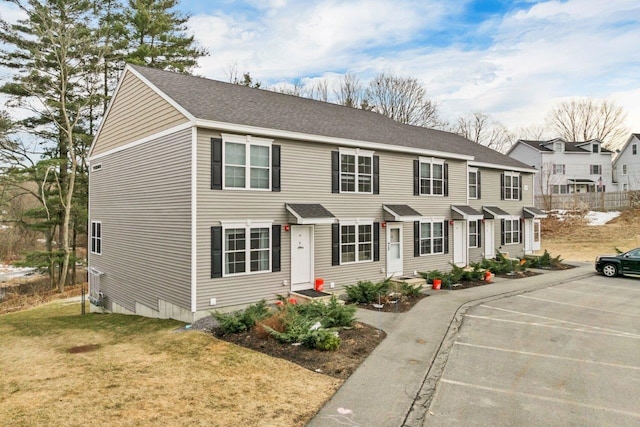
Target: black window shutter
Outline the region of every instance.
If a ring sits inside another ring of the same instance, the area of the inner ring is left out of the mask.
[[[272,267],[271,272],[277,272],[281,271],[281,225],[272,225]]]
[[[281,145],[272,145],[272,192],[280,192],[281,190]]]
[[[379,261],[380,259],[380,223],[378,222],[374,222],[373,225],[373,261]]]
[[[477,182],[477,199],[480,199],[481,197],[481,173],[479,169],[477,172],[476,184]]]
[[[523,221],[521,220],[519,220],[519,243],[524,243],[523,240]]]
[[[420,164],[419,160],[414,160],[414,172],[413,176],[414,188],[414,195],[420,195]]]
[[[223,269],[222,233],[222,226],[215,226],[211,228],[211,278],[217,278],[222,277]]]
[[[332,226],[332,266],[340,265],[340,224],[333,223]]]
[[[223,158],[222,160],[222,139],[218,138],[211,138],[211,189],[216,190],[221,190],[222,188]]]
[[[522,191],[523,187],[522,182],[522,175],[520,175],[519,178],[518,183],[519,181],[519,200],[522,200]]]
[[[332,193],[340,193],[340,169],[339,171],[340,163],[340,155],[338,151],[331,151],[331,162],[332,186],[332,190],[331,188]],[[333,264],[336,265],[338,264]]]
[[[420,221],[414,221],[414,257],[419,257],[420,255]]]
[[[443,188],[444,186],[443,195],[447,198],[449,194],[448,187],[448,163],[445,162],[443,166]]]
[[[379,156],[374,155],[373,158],[373,194],[379,194]]]
[[[482,220],[478,220],[477,223],[477,246],[480,247],[482,246],[482,235],[483,229]]]
[[[443,243],[444,254],[448,254],[449,252],[449,221],[445,220],[443,223],[444,242]]]
[[[505,198],[505,176],[503,171],[500,176],[500,194],[501,200],[504,200]]]
[[[501,245],[505,245],[505,219],[502,219],[501,222]]]

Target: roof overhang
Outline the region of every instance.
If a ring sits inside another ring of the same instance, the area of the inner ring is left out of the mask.
[[[336,222],[336,219],[334,215],[320,204],[289,204],[285,204],[287,211],[293,215],[296,219],[296,224],[331,224]]]
[[[453,220],[469,220],[471,221],[484,219],[483,214],[470,206],[466,205],[451,205],[452,215]]]
[[[537,219],[542,218],[546,218],[547,214],[543,211],[537,208],[533,207],[523,207],[523,214],[524,218],[533,218]]]
[[[535,173],[538,171],[533,167],[528,168],[513,166],[509,166],[505,165],[482,162],[472,160],[468,162],[468,166],[484,168],[497,169],[505,171],[511,171],[527,173]]]
[[[482,210],[486,219],[501,219],[511,217],[512,215],[496,206],[483,206]]]
[[[408,205],[397,205],[384,205],[382,206],[385,213],[385,217],[389,217],[396,221],[420,221],[423,216],[418,212],[412,208]]]
[[[589,179],[568,179],[567,182],[578,184],[594,184],[594,181]]]

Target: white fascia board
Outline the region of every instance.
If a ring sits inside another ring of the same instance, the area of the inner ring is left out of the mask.
[[[364,141],[317,135],[275,129],[213,121],[200,119],[195,119],[195,125],[204,128],[246,134],[257,134],[271,137],[321,143],[347,147],[362,148],[376,150],[408,153],[416,155],[420,155],[463,160],[473,160],[473,156],[467,155],[450,153],[431,150]]]
[[[297,222],[297,224],[302,225],[313,225],[332,224],[336,223],[337,219],[335,218],[299,218]]]
[[[146,137],[114,148],[105,152],[89,157],[88,161],[90,162],[109,155],[114,153],[128,149],[157,139],[183,130],[191,128],[196,129],[191,122],[187,122],[182,124]]]
[[[533,168],[527,168],[515,167],[503,165],[489,163],[470,161],[468,165],[473,167],[484,168],[497,169],[505,171],[512,171],[530,173],[537,173],[537,169]]]

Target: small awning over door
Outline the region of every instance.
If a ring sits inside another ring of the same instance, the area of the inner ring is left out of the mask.
[[[538,219],[547,217],[547,214],[543,211],[537,208],[533,207],[523,207],[523,214],[524,218],[533,218]]]
[[[483,219],[483,214],[470,206],[466,205],[451,205],[452,215],[453,220],[465,220],[474,221]]]
[[[484,214],[485,219],[501,219],[506,218],[512,216],[509,213],[497,207],[493,206],[483,206],[482,210]]]
[[[385,213],[385,219],[391,221],[417,221],[421,220],[422,216],[421,214],[409,206],[407,205],[397,205],[383,205],[384,215]]]
[[[288,212],[294,216],[296,220],[295,224],[331,224],[336,222],[336,217],[329,211],[320,204],[291,204],[287,203],[285,205]]]

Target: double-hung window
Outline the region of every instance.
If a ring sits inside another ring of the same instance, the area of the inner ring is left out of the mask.
[[[373,222],[363,222],[358,221],[354,222],[340,222],[340,264],[370,261],[373,261]]]
[[[469,221],[468,224],[468,235],[469,247],[471,248],[475,248],[479,247],[479,234],[478,221]]]
[[[357,149],[340,149],[340,192],[373,193],[373,152]]]
[[[563,164],[554,164],[553,167],[552,173],[555,175],[560,174],[560,175],[564,175],[565,173],[565,165]]]
[[[471,199],[478,199],[480,191],[479,190],[480,182],[478,169],[470,168],[468,172],[468,197]]]
[[[445,253],[445,233],[444,231],[445,221],[426,221],[424,222],[420,222],[420,255],[433,254],[441,254]]]
[[[590,165],[590,174],[593,175],[601,175],[602,173],[602,166],[600,165]]]
[[[623,164],[622,167],[622,173],[623,175],[627,175],[628,171],[627,164]]]
[[[514,244],[520,243],[520,218],[509,218],[503,220],[503,239],[505,245]]]
[[[638,145],[634,144],[632,146],[632,155],[637,155],[637,146]]]
[[[271,190],[271,150],[272,140],[247,136],[231,135],[223,134],[224,182],[224,188],[238,189]]]
[[[270,271],[271,233],[271,224],[240,224],[224,226],[223,245],[224,254],[223,258],[224,272],[225,276],[248,273],[253,273]]]
[[[91,221],[91,253],[100,255],[102,252],[102,223],[99,221]]]
[[[503,175],[502,192],[504,200],[519,200],[520,198],[521,178],[519,172],[504,172]]]
[[[445,165],[443,160],[431,158],[420,158],[420,165],[419,182],[420,194],[429,195],[444,195],[445,191]]]

